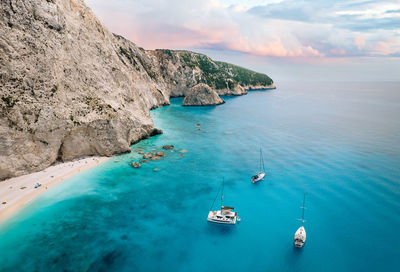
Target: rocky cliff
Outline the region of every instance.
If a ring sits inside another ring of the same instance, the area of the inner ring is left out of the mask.
[[[109,155],[130,151],[130,145],[146,137],[160,133],[154,126],[149,113],[150,109],[169,104],[169,97],[184,96],[190,88],[200,83],[205,83],[220,94],[227,95],[240,95],[253,86],[274,87],[273,82],[268,76],[229,64],[213,61],[206,56],[192,52],[164,50],[147,51],[120,36],[110,33],[94,15],[82,0],[11,0],[1,1],[0,12],[0,180],[6,178],[40,170],[59,160],[67,160],[89,155]]]

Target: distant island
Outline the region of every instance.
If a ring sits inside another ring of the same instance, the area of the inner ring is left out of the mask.
[[[187,105],[208,105],[222,103],[218,95],[244,95],[248,89],[275,88],[273,80],[266,75],[224,62],[215,61],[204,55],[188,51],[160,49],[156,50],[144,50],[121,36],[113,34],[106,29],[82,0],[58,1],[20,0],[22,1],[3,3],[1,7],[0,35],[8,38],[0,40],[0,180],[41,170],[59,161],[66,161],[87,156],[97,155],[106,156],[130,151],[130,145],[144,138],[161,133],[153,124],[149,110],[168,104],[171,97],[185,96],[190,92],[193,98]],[[199,91],[205,98],[195,97]]]

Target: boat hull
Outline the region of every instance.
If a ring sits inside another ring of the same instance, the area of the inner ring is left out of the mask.
[[[221,211],[210,211],[207,218],[207,221],[210,222],[219,224],[234,225],[239,221],[238,218],[237,213],[233,212],[232,212],[225,214],[221,213]]]
[[[303,246],[306,241],[306,232],[304,227],[302,225],[296,232],[294,236],[294,243],[295,247],[299,247],[299,248],[303,247]]]
[[[261,172],[256,175],[257,177],[256,179],[254,175],[252,178],[252,183],[255,183],[259,181],[264,179],[265,175],[265,173]]]
[[[212,219],[210,219],[208,217],[207,221],[210,222],[219,224],[234,225],[236,224],[236,220],[234,221],[224,221]]]

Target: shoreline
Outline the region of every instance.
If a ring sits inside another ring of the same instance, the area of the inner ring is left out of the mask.
[[[0,223],[4,223],[3,222],[40,195],[60,183],[75,175],[88,169],[101,164],[110,159],[110,157],[95,157],[90,157],[57,164],[49,167],[41,171],[0,181]],[[37,183],[41,184],[39,188],[34,188]],[[6,205],[2,203],[6,201]]]

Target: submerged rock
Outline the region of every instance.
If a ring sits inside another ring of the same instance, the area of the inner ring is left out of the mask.
[[[200,83],[190,89],[186,95],[183,101],[182,105],[187,106],[197,106],[216,105],[225,103],[223,99],[219,97],[219,96],[216,91],[211,89],[207,84],[201,83]]]
[[[135,168],[137,168],[141,167],[141,164],[137,162],[133,162],[132,164],[131,162],[131,166]]]
[[[151,159],[153,157],[153,153],[149,152],[143,155],[143,159]]]
[[[168,150],[166,149],[172,149],[175,147],[172,145],[165,145],[161,148]]]
[[[161,169],[157,168],[153,168],[154,173],[155,172],[157,172]]]
[[[145,163],[149,161],[147,160],[141,159],[143,160],[140,160],[141,163]]]
[[[159,156],[154,156],[150,159],[154,161],[157,160],[159,160],[163,157]]]
[[[156,155],[161,157],[165,155],[165,153],[163,152],[157,152]]]

